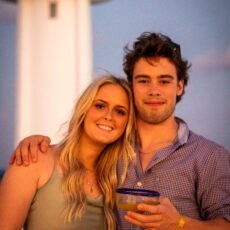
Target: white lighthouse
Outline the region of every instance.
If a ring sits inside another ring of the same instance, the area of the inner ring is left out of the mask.
[[[58,130],[61,124],[69,118],[76,100],[79,95],[92,79],[91,31],[90,18],[90,4],[102,2],[107,0],[21,0],[13,2],[18,2],[17,58],[16,111],[16,134],[15,139],[16,143],[26,136],[34,134],[42,134],[50,136],[53,142],[59,141]]]

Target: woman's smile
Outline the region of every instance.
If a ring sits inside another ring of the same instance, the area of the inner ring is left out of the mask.
[[[113,127],[108,125],[101,124],[97,124],[98,127],[103,130],[108,131],[112,131],[113,129]]]

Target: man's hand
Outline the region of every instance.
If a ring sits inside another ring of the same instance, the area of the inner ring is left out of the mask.
[[[49,144],[50,144],[51,140],[49,137],[40,135],[34,135],[25,138],[19,143],[15,150],[12,154],[9,160],[9,164],[13,164],[16,159],[16,165],[20,165],[22,164],[26,166],[29,165],[29,160],[31,157],[32,162],[37,162],[38,153],[38,149],[39,150],[44,153],[47,152]]]
[[[138,209],[141,211],[148,212],[152,214],[140,214],[133,212],[127,212],[127,214],[125,217],[126,220],[134,224],[145,228],[149,230],[175,230],[179,222],[180,218],[180,214],[168,199],[164,197],[160,197],[159,202],[161,203],[158,205],[152,205],[142,204],[138,205]]]

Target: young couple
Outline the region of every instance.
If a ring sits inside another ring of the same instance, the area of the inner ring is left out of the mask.
[[[25,229],[130,229],[131,223],[135,224],[145,229],[169,230],[190,229],[230,229],[230,155],[228,151],[219,145],[193,133],[184,121],[175,117],[175,104],[180,101],[187,83],[189,63],[181,58],[180,47],[168,37],[158,33],[145,33],[139,36],[131,49],[126,47],[123,67],[133,94],[136,114],[135,122],[131,94],[126,82],[111,76],[96,79],[83,94],[76,105],[67,135],[57,146],[49,146],[50,139],[42,136],[34,136],[24,139],[19,145],[11,158],[11,164],[15,159],[20,166],[22,158],[30,166],[22,167],[12,164],[7,170],[0,186],[0,229],[20,229],[26,220]],[[138,188],[154,190],[158,191],[161,195],[159,204],[155,206],[141,204],[137,207],[142,211],[148,212],[148,215],[131,212],[126,213],[115,206],[115,189],[120,186],[130,188]],[[28,155],[36,161],[38,151],[48,152],[44,154],[38,154],[39,159],[36,164],[29,164]]]

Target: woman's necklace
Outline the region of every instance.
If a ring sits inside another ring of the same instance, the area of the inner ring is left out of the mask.
[[[93,186],[87,179],[87,185],[88,185],[90,189],[90,193],[93,193],[94,192],[93,187]]]
[[[86,171],[84,181],[84,185],[85,193],[90,196],[94,198],[97,198],[100,194],[101,196],[102,192],[98,185],[97,176],[96,170],[87,170],[86,168]]]
[[[88,179],[92,178],[90,179],[94,179],[95,175],[95,171],[93,170],[86,170],[86,182],[89,188],[90,193],[93,193],[94,192],[93,183],[89,181],[91,180]]]

